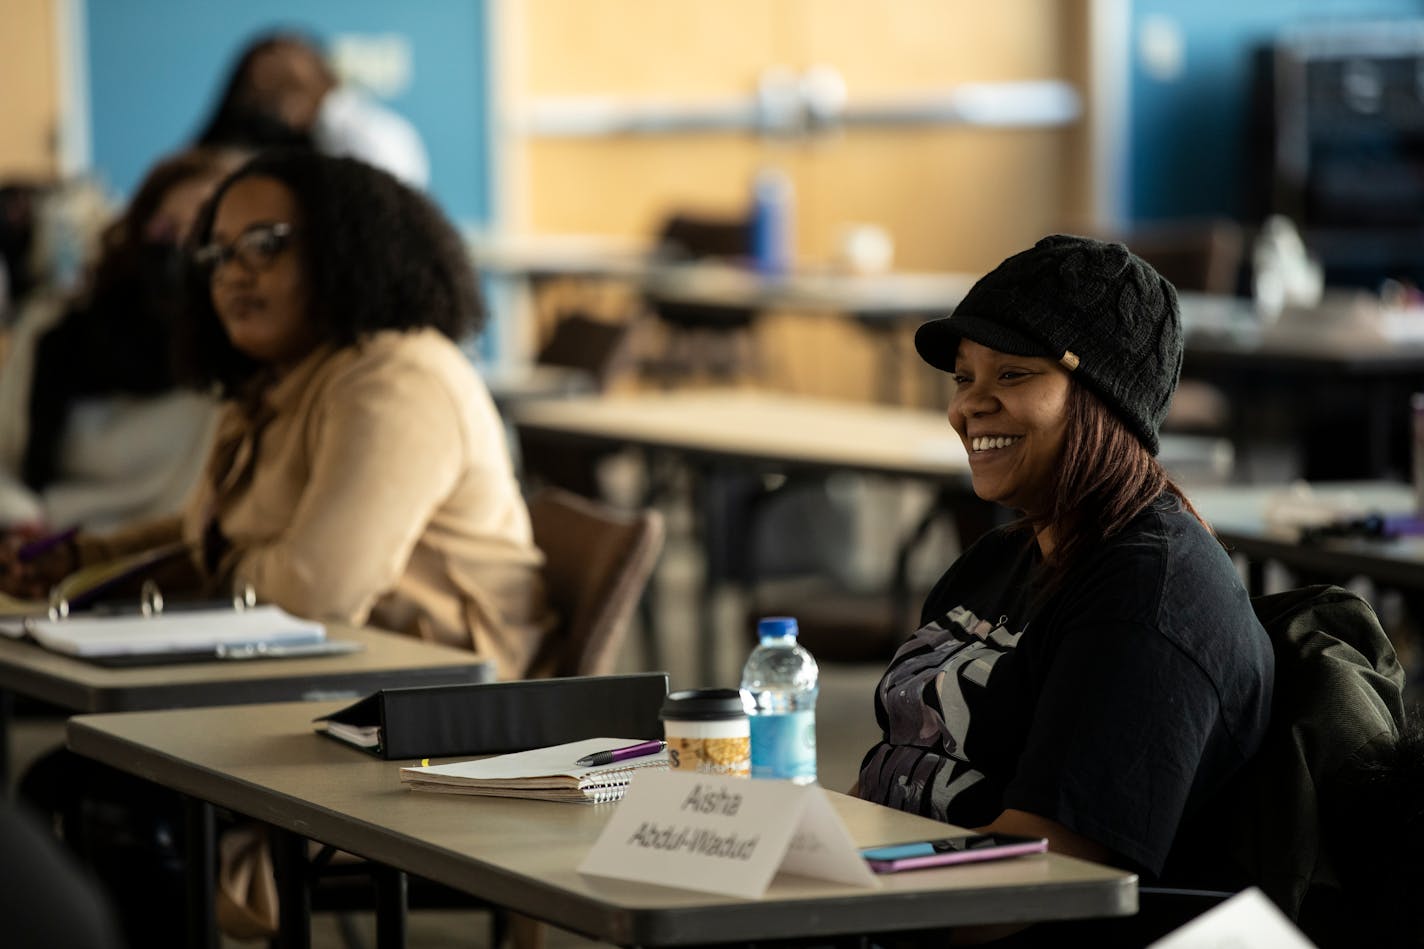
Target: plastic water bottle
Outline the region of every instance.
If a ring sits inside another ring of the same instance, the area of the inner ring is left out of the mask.
[[[818,669],[816,661],[796,640],[798,629],[796,620],[788,617],[768,617],[758,623],[759,644],[752,652],[745,665],[741,685],[743,702],[750,716],[752,778],[788,779],[800,785],[816,782],[817,768],[814,709],[818,691]]]
[[[791,179],[779,169],[767,168],[758,173],[754,181],[751,220],[751,248],[754,265],[760,273],[770,276],[784,275],[790,269],[792,252],[792,208],[793,196]]]

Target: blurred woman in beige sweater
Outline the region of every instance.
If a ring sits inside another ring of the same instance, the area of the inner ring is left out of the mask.
[[[225,402],[205,473],[180,517],[136,525],[108,535],[81,535],[36,563],[9,562],[4,587],[34,596],[75,567],[182,539],[194,584],[213,595],[250,583],[259,597],[306,617],[383,627],[475,650],[495,661],[501,678],[522,676],[551,624],[527,511],[512,470],[501,423],[487,390],[455,342],[477,328],[483,317],[474,273],[452,228],[430,202],[383,172],[355,161],[296,151],[267,153],[242,167],[221,185],[196,225],[188,311],[180,332],[183,367],[197,386],[215,389]]]

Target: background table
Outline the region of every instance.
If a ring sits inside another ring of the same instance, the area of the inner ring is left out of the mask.
[[[16,694],[50,703],[75,712],[99,712],[358,697],[388,687],[486,682],[493,678],[493,663],[473,653],[389,632],[329,624],[330,639],[360,642],[362,649],[352,653],[313,657],[230,660],[124,667],[108,667],[52,652],[29,642],[0,637],[0,770],[8,766],[8,730],[11,695]]]
[[[1295,446],[1299,475],[1310,479],[1373,478],[1404,475],[1408,463],[1409,395],[1424,388],[1424,332],[1411,326],[1411,319],[1424,328],[1424,314],[1390,316],[1348,299],[1328,299],[1318,308],[1289,310],[1274,322],[1259,319],[1249,300],[1184,293],[1181,298],[1185,333],[1184,376],[1200,378],[1224,390],[1232,405],[1234,443],[1244,459],[1259,439]]]
[[[754,551],[741,548],[726,549],[727,524],[738,514],[721,508],[707,484],[729,473],[752,471],[813,475],[850,472],[916,480],[932,485],[937,493],[920,524],[910,531],[896,558],[892,595],[897,604],[905,598],[910,550],[925,534],[931,518],[953,513],[962,539],[971,539],[994,521],[992,506],[974,497],[966,451],[942,411],[826,400],[766,391],[739,389],[704,389],[525,403],[511,406],[510,415],[517,428],[565,442],[633,446],[691,463],[701,495],[697,507],[707,569],[699,603],[703,674],[710,677],[716,668],[716,637],[711,605],[716,588],[728,579],[719,572],[719,564],[752,562]],[[1161,462],[1177,476],[1211,477],[1230,464],[1230,448],[1223,439],[1169,435],[1162,438]],[[647,654],[656,658],[655,643],[647,643]]]
[[[612,808],[407,791],[398,781],[398,762],[384,762],[312,733],[311,719],[327,709],[307,704],[278,704],[241,710],[209,709],[76,717],[69,722],[68,741],[73,750],[216,805],[256,817],[272,826],[456,888],[583,935],[623,945],[667,946],[919,929],[957,925],[1131,914],[1136,908],[1136,875],[1054,854],[895,875],[878,891],[789,876],[776,877],[764,899],[748,900],[583,876],[575,869],[604,826]],[[944,835],[946,825],[832,793],[832,801],[860,847]],[[305,906],[299,895],[284,888],[284,934],[299,944]]]
[[[1253,594],[1263,593],[1265,564],[1275,562],[1300,575],[1303,581],[1343,583],[1358,577],[1417,596],[1424,592],[1424,536],[1388,538],[1342,537],[1301,542],[1297,531],[1274,527],[1267,518],[1271,503],[1290,490],[1285,484],[1188,489],[1188,495],[1233,554],[1246,559],[1248,566],[1248,585]],[[1340,482],[1313,486],[1312,493],[1321,503],[1357,506],[1361,512],[1399,514],[1414,511],[1414,493],[1410,486],[1392,482]]]

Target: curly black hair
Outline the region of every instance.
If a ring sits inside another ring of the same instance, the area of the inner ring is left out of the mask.
[[[404,185],[388,173],[354,159],[325,156],[308,150],[273,150],[253,158],[221,183],[199,216],[190,239],[190,251],[208,243],[218,205],[234,183],[247,178],[272,178],[289,188],[302,212],[302,262],[313,308],[309,315],[324,342],[347,347],[382,329],[413,330],[431,326],[457,343],[483,328],[485,313],[474,266],[453,226],[428,198]],[[179,378],[199,388],[217,387],[219,396],[232,399],[263,366],[231,345],[212,304],[209,272],[193,263],[186,274],[186,314],[175,337]]]

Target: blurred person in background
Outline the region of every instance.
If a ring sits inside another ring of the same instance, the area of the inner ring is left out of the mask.
[[[493,400],[456,342],[480,328],[484,316],[475,273],[454,230],[430,200],[369,164],[303,149],[273,149],[258,155],[221,183],[193,227],[177,349],[184,382],[217,393],[222,403],[206,465],[181,514],[136,523],[108,533],[82,532],[33,559],[21,560],[16,543],[0,549],[0,590],[35,598],[74,569],[178,543],[188,589],[166,571],[162,590],[213,596],[249,583],[258,597],[303,617],[387,629],[472,650],[492,660],[501,679],[527,675],[553,620],[542,581],[542,562]],[[64,837],[98,869],[122,914],[131,945],[169,944],[175,920],[161,909],[181,890],[182,863],[170,832],[181,812],[171,792],[60,750],[42,759],[22,781],[22,798],[51,816]],[[242,937],[271,932],[274,906],[244,893],[222,889],[218,909],[224,928]],[[260,847],[237,849],[224,860],[261,862]]]
[[[202,206],[222,178],[236,168],[243,156],[230,150],[195,149],[164,158],[149,172],[124,212],[101,235],[99,251],[78,291],[67,297],[37,296],[21,309],[0,374],[0,525],[28,532],[68,526],[106,527],[134,519],[177,511],[200,470],[216,408],[213,399],[177,387],[172,364],[172,334],[182,303],[182,244]]]
[[[412,187],[425,188],[429,178],[428,155],[417,131],[407,120],[352,86],[340,83],[317,46],[295,33],[274,33],[255,40],[241,53],[219,102],[198,138],[198,145],[235,146],[256,149],[277,146],[309,146],[327,155],[351,157],[383,169]]]
[[[542,564],[493,400],[456,342],[479,328],[484,318],[475,273],[453,228],[429,200],[368,164],[297,149],[264,152],[224,181],[195,225],[179,351],[188,383],[217,392],[223,403],[207,465],[181,514],[132,525],[110,533],[84,532],[37,560],[23,563],[10,551],[0,583],[8,592],[41,597],[58,579],[77,568],[182,541],[190,556],[190,585],[206,595],[226,594],[236,583],[251,584],[259,598],[311,619],[373,625],[477,651],[493,660],[501,678],[524,676],[551,622],[541,583]]]

